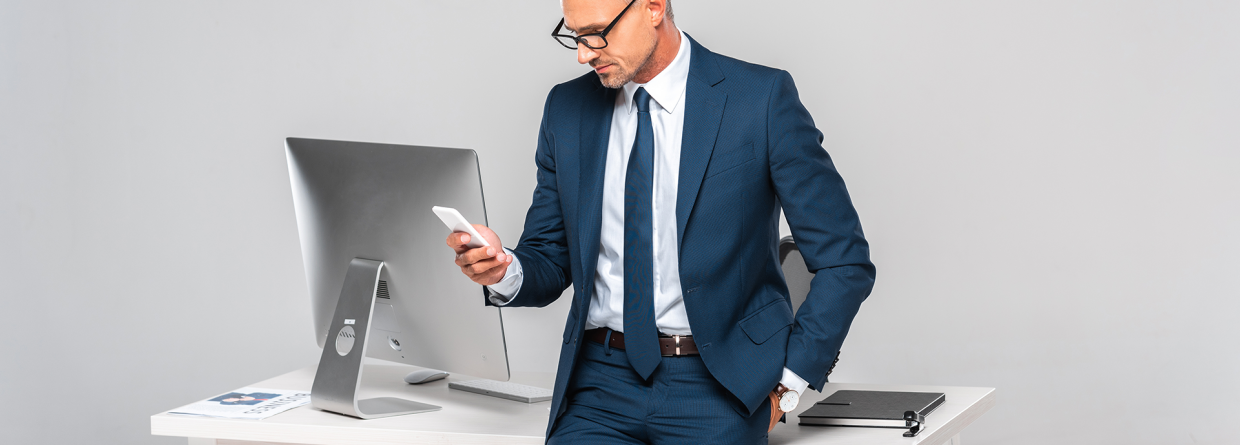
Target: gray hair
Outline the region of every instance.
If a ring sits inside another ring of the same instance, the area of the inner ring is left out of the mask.
[[[665,2],[666,6],[665,11],[665,17],[670,21],[674,22],[674,18],[673,9],[672,5],[671,0],[666,0]],[[619,0],[627,5],[630,0]]]
[[[665,11],[665,18],[674,23],[674,17],[673,8],[670,0],[665,1],[666,6]],[[619,0],[627,5],[630,0]],[[563,3],[563,0],[561,0],[561,7]]]

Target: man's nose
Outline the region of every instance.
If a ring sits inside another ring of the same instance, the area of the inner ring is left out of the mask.
[[[577,50],[578,58],[578,62],[581,64],[587,64],[598,57],[596,50],[592,49],[585,45],[578,42]]]

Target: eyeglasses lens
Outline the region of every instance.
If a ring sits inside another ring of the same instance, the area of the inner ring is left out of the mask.
[[[577,49],[579,42],[584,41],[585,46],[594,49],[601,49],[607,45],[606,39],[598,35],[589,35],[582,37],[575,38],[567,36],[559,35],[555,38],[564,46],[571,49]]]

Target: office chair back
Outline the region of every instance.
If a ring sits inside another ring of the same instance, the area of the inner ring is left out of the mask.
[[[809,271],[799,250],[792,236],[785,236],[779,242],[779,252],[781,265],[789,291],[792,308],[794,314],[807,297],[814,274]]]

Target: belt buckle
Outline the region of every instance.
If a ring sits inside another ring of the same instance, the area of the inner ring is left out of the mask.
[[[673,337],[675,344],[675,350],[674,355],[677,356],[681,355],[680,344],[680,340],[681,336],[677,335],[673,335]]]

